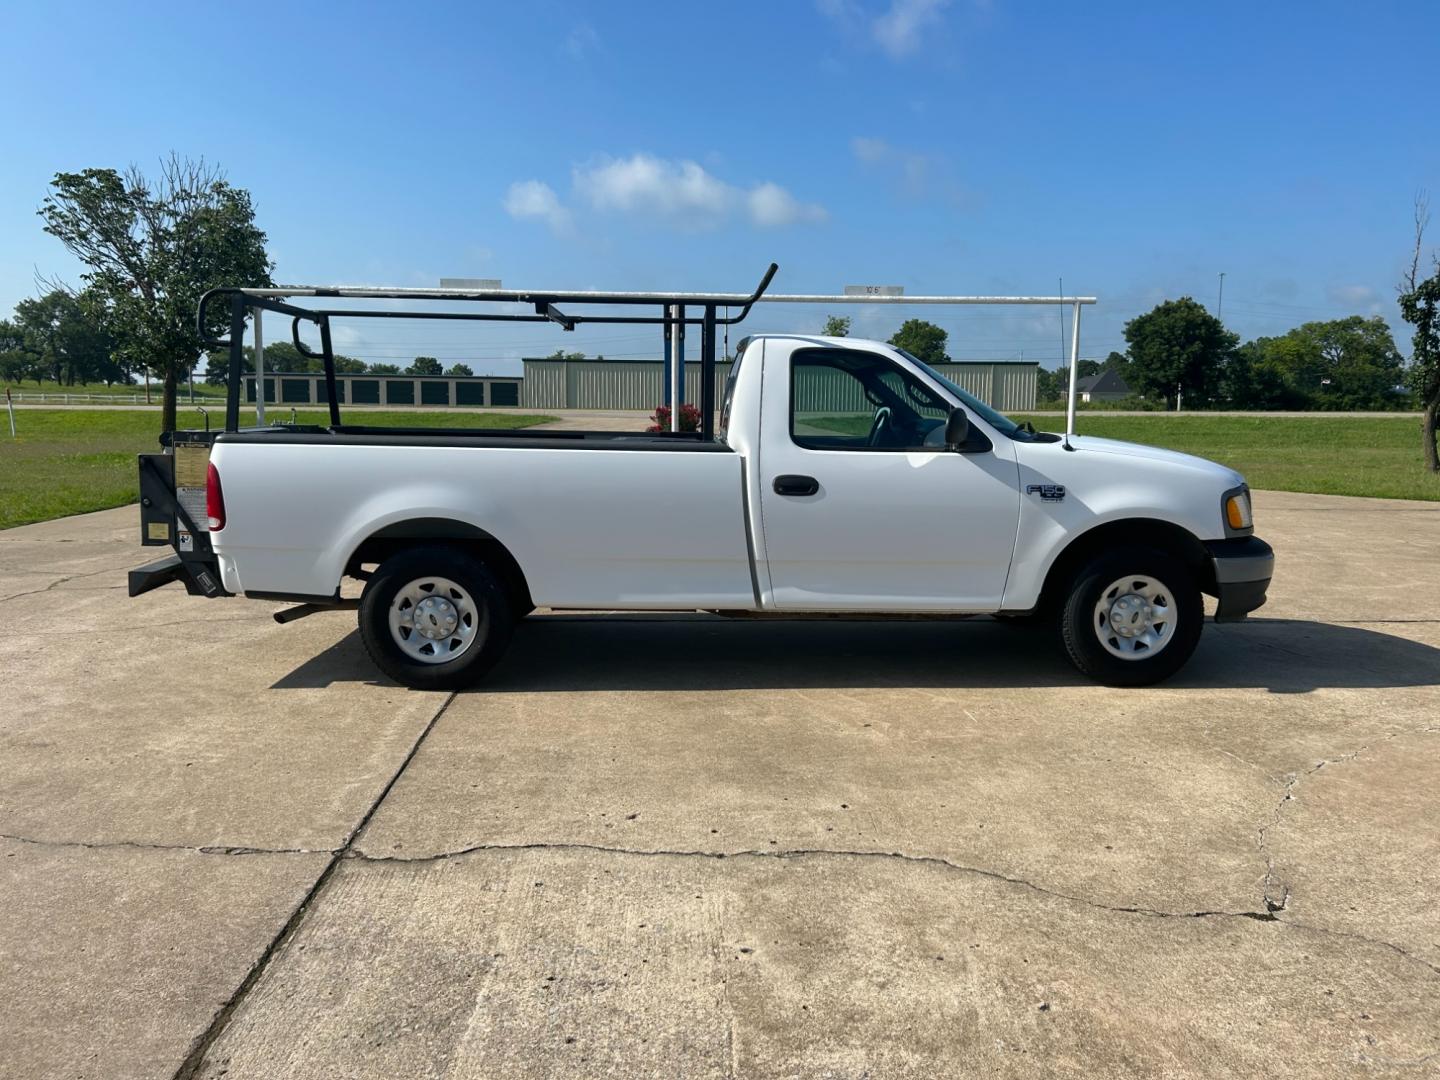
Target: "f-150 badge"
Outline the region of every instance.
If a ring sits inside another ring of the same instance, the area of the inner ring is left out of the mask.
[[[1042,501],[1051,502],[1060,502],[1065,498],[1066,490],[1063,485],[1049,484],[1033,484],[1027,486],[1026,493],[1030,495],[1039,495]]]

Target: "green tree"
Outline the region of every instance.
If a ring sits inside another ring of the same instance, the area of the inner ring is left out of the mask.
[[[853,320],[847,316],[831,315],[827,317],[821,332],[822,336],[843,337],[849,336]]]
[[[24,330],[18,325],[10,320],[0,320],[0,378],[7,382],[20,382],[33,376],[38,367],[37,357],[27,349]]]
[[[1365,318],[1357,315],[1338,320],[1308,323],[1290,331],[1281,340],[1289,345],[1284,354],[1290,366],[1289,379],[1292,389],[1310,393],[1315,408],[1327,410],[1362,410],[1394,407],[1397,403],[1396,389],[1404,380],[1403,361],[1387,324],[1380,316]]]
[[[87,267],[82,277],[108,307],[121,356],[133,368],[144,366],[160,375],[164,388],[162,429],[174,430],[177,384],[203,354],[195,319],[198,300],[207,289],[222,285],[269,286],[272,266],[265,252],[265,235],[256,224],[250,193],[231,186],[218,169],[172,156],[162,164],[158,178],[150,181],[133,166],[123,174],[111,169],[88,169],[78,173],[57,173],[39,211],[46,231],[57,238]],[[225,333],[230,313],[213,304],[211,333]]]
[[[46,377],[65,385],[103,381],[109,384],[126,377],[112,357],[116,344],[108,326],[103,305],[93,294],[74,294],[64,288],[55,288],[40,297],[21,301],[16,308],[15,325],[23,337],[25,350],[32,356],[31,373],[38,381]]]
[[[1430,277],[1421,278],[1424,231],[1428,222],[1428,202],[1423,192],[1415,201],[1415,241],[1411,264],[1400,285],[1398,301],[1402,317],[1413,327],[1411,359],[1408,371],[1408,382],[1418,397],[1422,410],[1422,446],[1426,467],[1433,472],[1440,472],[1440,455],[1437,451],[1437,418],[1440,414],[1440,256],[1432,255]]]
[[[947,332],[940,327],[925,320],[911,319],[905,322],[889,340],[889,344],[904,350],[927,364],[938,364],[947,362],[949,358],[946,352]]]
[[[1230,332],[1200,304],[1187,296],[1178,300],[1162,302],[1150,312],[1129,321],[1124,328],[1130,361],[1126,377],[1132,388],[1145,395],[1163,399],[1169,408],[1180,396],[1193,406],[1205,406],[1219,389],[1224,365],[1238,344],[1238,337]]]
[[[1311,407],[1311,398],[1286,379],[1286,348],[1278,338],[1259,338],[1240,345],[1227,360],[1222,373],[1216,399],[1226,407],[1234,409],[1303,410]]]
[[[1129,365],[1129,358],[1126,354],[1115,351],[1111,351],[1101,366],[1106,370],[1113,370],[1123,378],[1127,375]]]
[[[555,352],[549,355],[546,359],[559,360],[568,360],[575,361],[587,359],[585,352],[567,352],[562,348],[558,348]]]
[[[400,374],[400,369],[398,365],[391,363],[373,363],[368,366],[368,373],[378,375],[396,375]]]
[[[1344,319],[1307,323],[1278,337],[1260,338],[1239,347],[1227,358],[1216,398],[1233,408],[1347,410],[1364,410],[1394,407],[1397,403],[1396,387],[1404,380],[1403,361],[1387,324],[1379,317],[1350,316]]]
[[[324,367],[322,359],[308,357],[300,353],[291,342],[277,341],[264,347],[267,377],[273,373],[321,373]],[[229,351],[213,351],[207,354],[207,364],[204,377],[206,382],[220,386],[226,385],[228,378]],[[337,373],[360,374],[368,369],[363,361],[338,353],[335,357],[335,369]],[[255,372],[254,349],[246,344],[243,348],[243,368],[248,373]]]
[[[426,356],[418,356],[407,370],[409,374],[424,376],[437,376],[442,374],[442,367],[437,358]]]
[[[459,376],[466,377],[475,375],[473,371],[468,365],[462,363],[455,363],[444,374],[451,376]]]

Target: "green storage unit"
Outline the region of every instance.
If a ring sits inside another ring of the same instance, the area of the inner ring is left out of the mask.
[[[492,382],[490,386],[491,392],[490,404],[496,406],[519,406],[519,392],[520,384],[516,382]]]
[[[456,405],[467,405],[482,406],[486,404],[484,392],[484,382],[456,381]]]
[[[310,379],[280,379],[281,385],[281,399],[284,403],[301,404],[310,402]]]
[[[421,382],[421,405],[449,405],[449,385],[448,381],[426,380]]]
[[[413,382],[409,380],[391,379],[387,381],[387,404],[414,405],[414,393]]]
[[[353,379],[349,381],[350,391],[350,400],[352,404],[380,404],[380,382],[376,379]]]

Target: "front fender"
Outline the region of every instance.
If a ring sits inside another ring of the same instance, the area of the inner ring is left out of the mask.
[[[1024,445],[1020,463],[1021,510],[1014,559],[1002,606],[1008,610],[1030,610],[1039,600],[1047,576],[1058,557],[1078,538],[1110,523],[1132,520],[1160,523],[1183,531],[1198,541],[1224,537],[1220,498],[1234,480],[1233,472],[1203,461],[1203,469],[1147,458],[1064,450],[1062,443]]]

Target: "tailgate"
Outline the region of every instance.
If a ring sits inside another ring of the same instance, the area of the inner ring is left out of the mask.
[[[178,579],[191,595],[216,596],[229,595],[224,589],[208,531],[206,511],[206,480],[214,434],[207,432],[174,432],[167,452],[138,455],[142,545],[170,547],[172,555],[129,572],[129,594],[133,597]]]

